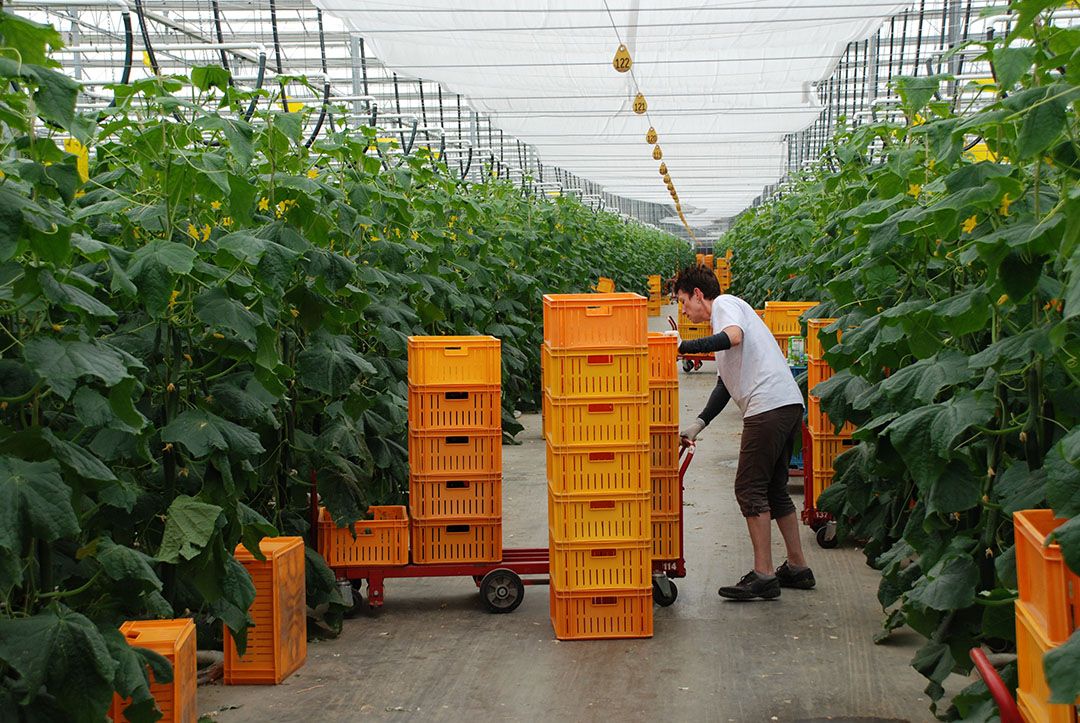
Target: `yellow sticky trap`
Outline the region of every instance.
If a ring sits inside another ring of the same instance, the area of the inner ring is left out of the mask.
[[[620,44],[614,56],[612,63],[616,71],[622,73],[628,72],[632,66],[632,59],[625,45]]]
[[[646,134],[646,139],[647,143],[652,144],[657,143],[658,137],[657,133],[653,127],[650,127]]]
[[[985,161],[996,162],[999,160],[997,154],[990,150],[985,142],[979,142],[963,153],[964,157],[976,162]]]
[[[149,52],[143,51],[142,55],[144,67],[153,67],[150,59]]]
[[[666,164],[667,163],[661,163],[659,170],[660,175],[665,176],[669,175],[668,174],[668,170]]]
[[[658,161],[662,159],[663,155],[660,145],[654,145],[652,155],[653,159]]]
[[[305,107],[303,102],[295,101],[289,101],[286,103],[288,112],[297,112],[301,110]]]
[[[77,171],[81,182],[85,183],[88,179],[88,149],[76,139],[69,138],[64,140],[64,147],[67,152],[77,156]]]
[[[637,114],[644,114],[647,110],[648,106],[645,97],[639,92],[636,96],[633,103],[633,111]]]

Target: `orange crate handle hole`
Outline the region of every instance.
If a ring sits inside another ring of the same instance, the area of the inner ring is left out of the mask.
[[[467,489],[471,484],[467,481],[449,481],[445,483],[447,489]]]
[[[468,525],[449,525],[445,528],[447,533],[454,534],[468,534],[472,526]]]
[[[588,413],[610,413],[614,412],[614,403],[596,403],[588,405]]]
[[[445,439],[447,445],[464,445],[470,442],[470,436],[447,436]]]
[[[605,509],[615,509],[615,501],[611,500],[600,500],[598,501],[590,501],[590,509],[596,510]]]
[[[589,462],[614,462],[615,458],[615,454],[611,452],[591,452],[589,455]]]
[[[589,306],[585,308],[585,316],[611,316],[613,311],[612,306]]]
[[[471,394],[467,391],[451,391],[449,392],[445,392],[444,397],[447,400],[467,400]]]
[[[442,350],[445,356],[467,356],[469,352],[468,350],[462,347],[458,346],[454,346],[452,347],[446,347]]]

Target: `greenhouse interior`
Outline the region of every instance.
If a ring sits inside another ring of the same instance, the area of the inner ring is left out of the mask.
[[[772,0],[473,2],[462,0],[9,0],[0,10],[0,307],[0,722],[471,720],[935,721],[1080,723],[1080,4],[1073,0]]]

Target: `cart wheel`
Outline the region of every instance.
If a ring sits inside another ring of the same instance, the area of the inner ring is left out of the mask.
[[[689,373],[695,368],[693,360],[684,360],[682,364],[683,371]]]
[[[693,367],[695,371],[700,370],[703,364],[704,363],[700,360],[695,360],[694,363],[694,367]]]
[[[480,596],[491,613],[509,613],[516,609],[522,602],[524,595],[524,585],[519,575],[508,569],[496,569],[486,574],[480,584]]]
[[[350,585],[351,595],[352,607],[345,611],[343,617],[346,619],[352,619],[369,610],[367,603],[358,585]]]
[[[824,549],[832,549],[837,547],[838,543],[838,537],[835,532],[835,528],[831,524],[827,524],[816,530],[816,539],[820,547]]]
[[[667,578],[660,579],[654,577],[652,586],[654,602],[662,607],[667,607],[673,604],[677,600],[678,594],[678,589],[675,583]]]

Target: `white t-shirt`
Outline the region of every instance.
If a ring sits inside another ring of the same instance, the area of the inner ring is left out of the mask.
[[[718,374],[745,418],[785,406],[796,404],[803,405],[802,394],[772,333],[750,305],[736,296],[725,294],[713,300],[711,320],[714,335],[731,326],[738,326],[743,332],[742,342],[728,350],[716,352]]]

